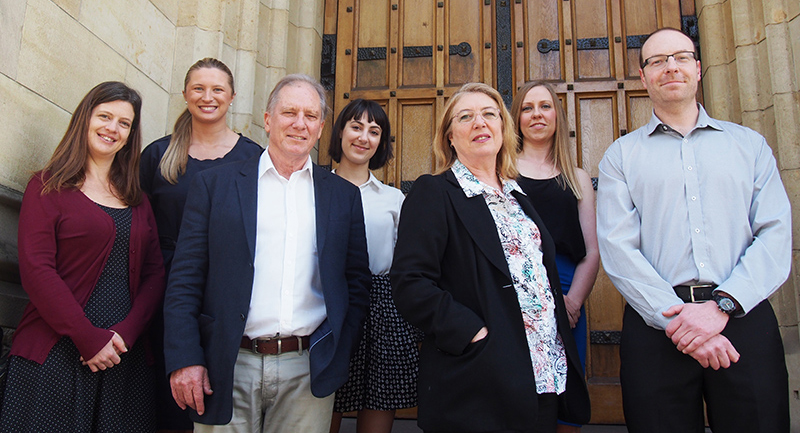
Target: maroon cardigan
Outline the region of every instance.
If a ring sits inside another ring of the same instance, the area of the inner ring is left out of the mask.
[[[30,299],[14,336],[11,353],[43,364],[53,345],[63,336],[70,337],[85,360],[91,359],[111,340],[112,330],[118,333],[130,348],[134,344],[161,303],[165,288],[165,278],[156,225],[150,205],[145,196],[139,205],[133,207],[129,251],[129,282],[132,306],[126,318],[108,330],[96,327],[85,317],[84,308],[97,283],[111,251],[116,233],[113,219],[79,190],[67,189],[42,195],[41,173],[36,173],[29,182],[24,194],[21,208],[18,235],[19,265],[22,285]]]

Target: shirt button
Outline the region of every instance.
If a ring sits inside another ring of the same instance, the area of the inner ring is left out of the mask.
[[[695,201],[696,200],[696,196],[692,196],[691,199],[691,200]]]
[[[704,266],[704,263],[700,263],[699,266],[702,268],[704,268],[705,264]]]
[[[698,229],[697,227],[695,230],[696,233],[699,233],[700,231],[699,227]]]
[[[688,166],[687,169],[690,171],[693,169],[692,166]]]

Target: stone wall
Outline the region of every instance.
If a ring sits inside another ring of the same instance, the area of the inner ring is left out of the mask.
[[[798,331],[798,296],[800,292],[800,17],[800,2],[796,0],[696,0],[701,40],[704,94],[707,110],[714,117],[740,123],[756,130],[765,136],[773,150],[793,208],[793,269],[787,282],[771,299],[780,323],[789,370],[793,431],[800,431],[800,335]]]
[[[3,132],[0,136],[0,316],[4,306],[17,305],[5,295],[21,291],[17,279],[16,238],[19,200],[31,173],[43,167],[65,131],[72,112],[84,95],[96,84],[110,80],[125,81],[143,95],[142,127],[145,144],[170,132],[174,121],[184,108],[182,94],[185,72],[196,60],[209,56],[219,58],[230,67],[236,80],[237,94],[228,119],[232,128],[266,146],[267,140],[263,127],[263,117],[267,96],[276,82],[287,73],[301,72],[314,76],[319,76],[323,17],[323,0],[0,0],[0,124]],[[0,317],[0,325],[7,323]]]

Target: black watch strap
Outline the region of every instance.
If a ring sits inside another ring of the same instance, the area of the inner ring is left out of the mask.
[[[733,315],[737,310],[737,305],[735,301],[731,297],[718,294],[713,294],[712,299],[717,305],[720,311],[729,315]]]

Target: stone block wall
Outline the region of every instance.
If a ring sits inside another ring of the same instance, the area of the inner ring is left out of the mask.
[[[5,295],[6,289],[21,291],[14,275],[17,271],[16,238],[19,199],[31,174],[45,165],[65,131],[72,112],[84,95],[96,84],[110,80],[124,81],[139,91],[143,98],[142,120],[144,144],[171,132],[175,120],[184,108],[182,94],[185,72],[191,64],[204,57],[217,57],[233,70],[237,92],[228,120],[231,128],[250,137],[262,145],[268,144],[262,122],[267,96],[276,82],[287,73],[299,72],[319,77],[324,0],[0,0],[0,124],[3,132],[0,136],[0,306],[13,304]]]
[[[705,104],[711,116],[745,125],[763,134],[772,148],[793,208],[793,267],[788,280],[771,299],[781,327],[790,379],[792,431],[800,431],[800,344],[798,304],[800,293],[800,0],[696,0],[700,30]]]

